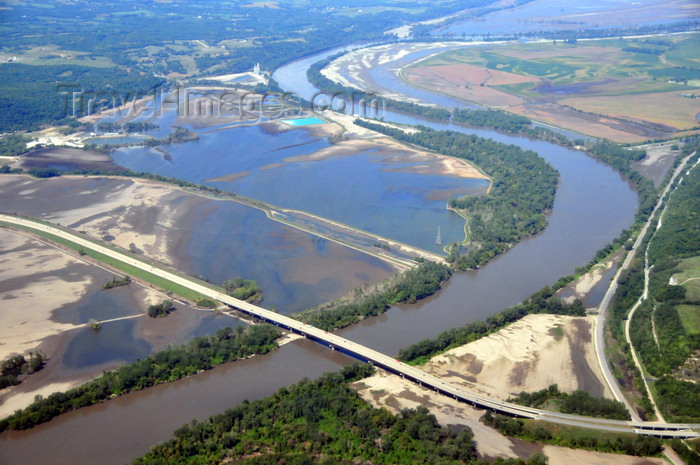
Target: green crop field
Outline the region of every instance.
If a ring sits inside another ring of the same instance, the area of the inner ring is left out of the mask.
[[[680,317],[685,330],[688,335],[700,335],[700,306],[690,305],[679,305],[675,307]]]
[[[700,68],[700,35],[694,35],[674,45],[671,49],[666,52],[666,58],[671,62],[677,66],[684,66],[690,68]]]
[[[700,256],[683,259],[676,267],[677,273],[673,274],[673,278],[677,284],[682,284],[686,290],[686,299],[693,301],[700,301]]]
[[[508,111],[579,132],[620,142],[640,142],[649,138],[670,136],[678,132],[695,130],[697,126],[698,100],[692,96],[700,93],[700,34],[628,39],[581,40],[574,44],[558,41],[474,47],[452,50],[428,58],[407,69],[406,74],[411,82],[486,106],[503,107]],[[465,82],[479,82],[490,89],[464,91]],[[621,124],[611,125],[602,118],[616,118]],[[629,121],[641,122],[649,131],[641,130]],[[512,97],[520,97],[522,106]]]

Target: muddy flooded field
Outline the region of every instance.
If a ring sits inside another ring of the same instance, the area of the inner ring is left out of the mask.
[[[217,284],[240,277],[257,281],[263,292],[263,306],[276,308],[285,313],[300,311],[348,294],[357,287],[378,283],[395,272],[394,268],[379,259],[270,220],[260,211],[231,201],[214,200],[167,185],[139,179],[92,177],[62,177],[40,180],[24,176],[0,176],[0,195],[7,199],[3,207],[9,212],[43,219],[73,228],[95,238],[107,241],[155,260],[160,261]]]
[[[196,309],[180,301],[175,302],[175,311],[167,318],[150,318],[146,316],[147,306],[170,297],[137,283],[104,291],[104,284],[119,276],[101,266],[84,260],[74,252],[65,251],[26,234],[0,228],[0,312],[4,323],[0,337],[0,360],[14,354],[41,351],[48,357],[45,367],[16,386],[4,389],[0,394],[0,416],[4,416],[30,403],[36,395],[47,395],[55,391],[68,389],[99,375],[104,371],[147,356],[172,344],[185,343],[194,337],[213,334],[221,327],[244,324],[234,318]]]

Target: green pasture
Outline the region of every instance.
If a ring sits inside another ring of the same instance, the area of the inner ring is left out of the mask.
[[[700,306],[694,305],[679,305],[675,307],[679,315],[685,330],[688,335],[700,335]]]

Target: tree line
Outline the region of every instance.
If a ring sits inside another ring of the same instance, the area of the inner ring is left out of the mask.
[[[13,134],[8,134],[1,138],[0,139],[0,156],[14,156],[19,155],[27,151],[27,142],[25,138],[21,135]]]
[[[539,391],[530,393],[526,392],[522,392],[517,396],[506,400],[510,402],[534,408],[540,408],[545,404],[553,406],[563,413],[619,420],[631,420],[631,417],[625,405],[618,401],[611,399],[593,397],[588,392],[580,390],[576,390],[570,394],[560,391],[557,384],[553,384],[548,387]]]
[[[258,324],[245,328],[239,326],[234,330],[230,327],[219,329],[216,336],[196,338],[188,343],[160,351],[146,358],[105,373],[101,377],[68,391],[55,393],[45,398],[38,397],[32,404],[0,421],[0,432],[6,429],[23,430],[48,421],[61,414],[72,410],[102,402],[110,398],[195,374],[203,370],[208,370],[220,364],[258,354],[266,353],[276,347],[276,340],[282,333],[272,325]]]
[[[400,360],[414,364],[421,364],[426,362],[431,358],[450,349],[464,345],[491,334],[520,319],[529,314],[543,313],[578,316],[585,316],[586,312],[581,301],[577,299],[570,303],[564,303],[559,299],[555,297],[551,288],[545,287],[528,298],[522,304],[516,305],[491,316],[484,321],[476,321],[457,328],[449,329],[433,339],[427,339],[400,350],[398,356]]]
[[[487,411],[482,418],[484,424],[493,427],[506,436],[516,437],[530,441],[542,442],[570,448],[577,448],[639,456],[652,456],[662,453],[663,443],[659,438],[627,433],[604,433],[587,429],[582,429],[552,425],[538,421],[513,418]]]
[[[77,109],[77,116],[82,116],[88,112],[88,100],[101,92],[104,100],[100,105],[112,108],[112,95],[119,95],[128,100],[137,92],[146,92],[165,83],[164,79],[116,68],[99,68],[71,65],[51,65],[35,66],[16,63],[0,65],[0,105],[4,110],[0,115],[0,132],[23,130],[37,130],[42,124],[67,122],[67,117],[73,113],[73,92],[85,91],[85,97],[81,101],[77,96],[75,101],[83,105]]]
[[[700,224],[697,220],[697,213],[700,209],[700,171],[696,168],[689,172],[685,172],[677,187],[668,198],[662,226],[655,232],[649,243],[648,254],[651,269],[649,277],[649,297],[637,310],[630,324],[630,337],[643,362],[645,368],[652,376],[661,378],[654,382],[658,396],[659,406],[664,414],[677,421],[697,421],[700,415],[697,407],[700,403],[700,385],[679,378],[679,370],[689,357],[700,349],[700,335],[686,331],[677,309],[682,305],[700,309],[700,301],[688,294],[686,288],[678,283],[671,283],[672,276],[679,271],[678,267],[682,259],[700,256]],[[685,152],[699,148],[700,142],[685,147]],[[689,162],[691,167],[698,155]]]
[[[46,360],[46,355],[40,350],[29,352],[29,361],[25,356],[21,354],[11,356],[5,360],[0,365],[0,389],[20,384],[23,378],[40,370],[44,367]]]
[[[570,146],[575,145],[572,141],[563,135],[541,126],[534,126],[532,120],[526,117],[513,114],[502,110],[485,108],[477,109],[463,109],[455,108],[451,110],[439,107],[419,104],[405,100],[383,99],[387,110],[413,115],[437,122],[461,124],[470,127],[487,128],[515,135],[520,135],[563,145]],[[327,94],[339,93],[348,95],[362,93],[358,89],[344,86],[329,79],[322,74],[321,70],[344,53],[338,53],[311,65],[307,71],[307,77],[310,82]]]
[[[378,315],[385,312],[391,304],[404,303],[412,303],[434,294],[440,289],[442,283],[450,278],[452,272],[449,267],[433,262],[427,261],[414,268],[404,272],[383,285],[381,289],[366,293],[358,288],[355,298],[350,301],[341,301],[333,302],[293,315],[297,319],[330,332],[357,322],[362,318]]]
[[[467,160],[477,166],[491,178],[492,183],[488,194],[477,196],[467,196],[450,200],[448,205],[465,213],[469,218],[469,226],[472,236],[466,254],[459,254],[460,246],[453,246],[447,260],[457,269],[470,269],[479,267],[523,238],[541,231],[547,226],[546,213],[552,208],[558,179],[558,172],[534,152],[524,150],[514,145],[507,145],[473,135],[452,131],[438,131],[418,125],[419,131],[409,134],[399,129],[361,120],[355,120],[355,124],[389,136],[400,141],[426,148],[445,155]]]
[[[174,439],[154,447],[148,454],[133,461],[135,465],[176,464],[216,464],[229,462],[249,465],[296,464],[350,464],[354,463],[401,464],[429,463],[481,465],[487,463],[477,459],[477,446],[472,432],[468,427],[457,433],[439,426],[434,415],[424,406],[413,409],[405,409],[395,416],[387,410],[372,407],[348,386],[349,382],[371,375],[373,370],[370,366],[354,364],[336,373],[329,373],[314,381],[305,379],[266,398],[252,402],[248,402],[201,422],[194,421],[176,430]],[[531,465],[542,465],[544,456]]]

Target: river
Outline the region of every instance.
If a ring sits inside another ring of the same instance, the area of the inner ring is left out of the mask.
[[[485,131],[475,131],[449,126],[456,129],[535,150],[560,172],[560,181],[546,231],[522,242],[480,270],[456,274],[440,293],[415,305],[394,307],[384,314],[344,330],[345,337],[393,355],[401,348],[455,326],[485,317],[521,301],[530,294],[589,261],[599,249],[632,224],[637,205],[637,197],[629,182],[612,169],[580,152],[541,142]],[[65,415],[27,432],[13,432],[0,434],[0,463],[70,464],[122,464],[146,452],[150,445],[167,440],[175,429],[193,418],[201,419],[236,405],[246,398],[251,400],[263,397],[282,387],[306,377],[312,378],[349,362],[348,357],[303,340],[289,344],[270,354],[217,368],[207,373],[131,395]],[[333,51],[291,63],[279,69],[274,76],[284,89],[303,96],[315,90],[306,80],[307,67]],[[384,119],[416,124],[414,118],[390,114]],[[449,127],[423,122],[437,128]]]

